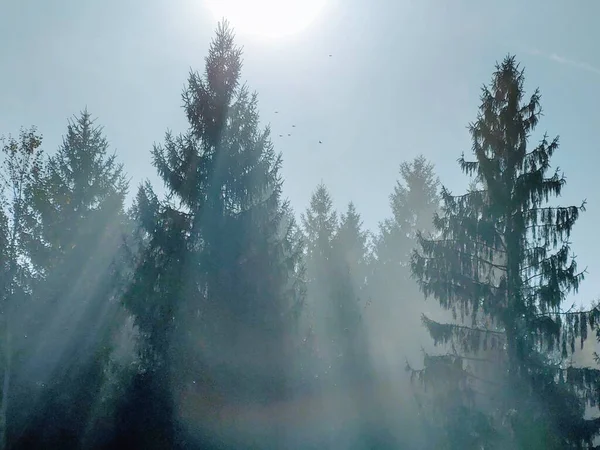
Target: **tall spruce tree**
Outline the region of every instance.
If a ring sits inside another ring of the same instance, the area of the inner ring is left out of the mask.
[[[368,266],[366,296],[370,303],[366,311],[366,324],[371,330],[369,334],[372,361],[377,367],[376,373],[378,385],[393,385],[395,401],[402,405],[392,414],[387,410],[382,410],[378,422],[380,429],[395,430],[396,447],[421,448],[427,435],[422,432],[422,415],[418,415],[418,404],[415,404],[409,377],[403,377],[401,372],[406,362],[422,357],[422,349],[430,344],[431,339],[419,325],[420,314],[434,308],[424,302],[424,298],[410,272],[410,257],[412,249],[417,245],[417,232],[430,230],[433,215],[439,204],[438,181],[433,164],[422,156],[400,163],[399,177],[389,198],[392,215],[381,223],[374,238]]]
[[[357,293],[362,293],[365,287],[367,275],[368,253],[368,233],[363,228],[362,220],[360,215],[357,211],[354,204],[350,202],[345,213],[341,215],[339,226],[334,244],[342,261],[347,267],[348,273],[351,279],[352,289]]]
[[[164,410],[153,409],[164,418],[155,428],[169,428],[174,417],[172,399],[189,386],[220,391],[227,401],[268,401],[285,395],[291,331],[302,288],[302,280],[298,278],[300,255],[288,206],[282,198],[280,174],[281,156],[275,152],[269,137],[269,129],[260,129],[256,95],[240,84],[241,52],[227,23],[220,23],[208,53],[204,76],[192,71],[183,94],[184,106],[190,129],[179,137],[167,132],[164,145],[156,146],[152,152],[154,164],[168,191],[166,200],[159,200],[147,183],[137,195],[136,214],[140,226],[143,249],[138,258],[138,267],[124,301],[134,317],[143,339],[146,384],[153,392],[163,390]],[[173,440],[168,431],[147,445],[157,445],[157,440]],[[147,433],[142,422],[140,432]]]
[[[368,294],[374,300],[370,315],[381,329],[388,330],[381,335],[384,341],[390,342],[389,334],[405,331],[405,335],[396,336],[393,352],[400,358],[412,358],[426,340],[427,335],[417,336],[413,324],[418,321],[421,313],[430,306],[426,305],[415,281],[411,278],[410,265],[410,254],[417,245],[417,233],[431,231],[433,216],[439,206],[439,181],[434,171],[434,166],[421,155],[412,160],[401,163],[399,172],[400,176],[390,197],[392,216],[381,223],[374,241],[373,258],[370,262],[368,281]],[[406,343],[415,341],[416,337],[420,344],[409,348]],[[398,354],[398,347],[402,347],[403,354]],[[398,320],[403,321],[403,326],[399,326]],[[383,345],[376,345],[383,351]],[[390,357],[388,348],[386,357]]]
[[[368,303],[366,296],[365,287],[367,272],[367,234],[362,227],[362,220],[352,201],[348,206],[346,212],[341,215],[339,225],[333,242],[334,286],[334,306],[336,310],[338,328],[341,333],[339,347],[339,354],[345,355],[342,372],[349,383],[365,383],[370,367],[368,355],[366,331],[363,320],[363,312]]]
[[[337,214],[333,209],[333,203],[330,195],[325,185],[321,182],[311,195],[309,207],[301,216],[301,233],[306,285],[306,304],[302,312],[301,329],[305,337],[301,349],[300,373],[306,389],[312,389],[316,381],[321,382],[323,378],[315,380],[329,365],[324,363],[330,356],[331,350],[323,336],[324,327],[321,320],[326,314],[326,308],[329,292],[320,275],[329,268],[327,261],[331,259],[333,248],[333,241],[338,219]]]
[[[334,270],[335,266],[334,245],[335,236],[338,226],[338,218],[337,213],[333,208],[333,202],[328,190],[324,184],[320,183],[312,194],[309,206],[301,218],[304,236],[307,291],[306,301],[307,305],[309,343],[317,362],[317,376],[324,373],[337,354],[330,342],[339,336],[339,329],[334,320],[332,302],[334,295]]]
[[[409,162],[403,162],[400,166],[400,178],[394,187],[394,191],[390,196],[390,204],[392,211],[392,217],[385,220],[380,226],[374,249],[377,262],[374,267],[376,280],[386,280],[395,279],[399,283],[405,283],[410,277],[410,256],[417,243],[417,233],[422,232],[429,232],[432,228],[432,220],[439,207],[439,181],[434,171],[434,166],[421,155]],[[404,291],[404,289],[396,289],[392,292]]]
[[[41,281],[31,289],[35,302],[33,322],[28,333],[33,351],[20,376],[21,381],[26,380],[39,389],[30,389],[28,395],[36,394],[37,399],[23,435],[29,446],[54,443],[63,448],[90,445],[91,434],[100,415],[111,413],[102,409],[102,402],[106,400],[106,373],[114,334],[123,323],[124,315],[116,298],[115,267],[125,220],[123,206],[127,188],[122,166],[117,163],[115,154],[108,154],[108,142],[86,110],[68,124],[67,132],[57,153],[48,158],[38,175],[32,190],[32,209],[37,219],[37,226],[33,233],[29,247],[31,263]]]
[[[366,274],[366,234],[362,229],[361,219],[353,204],[349,205],[347,212],[338,220],[331,197],[325,185],[321,183],[312,194],[309,208],[302,217],[306,248],[307,292],[307,311],[312,314],[308,321],[311,333],[314,360],[312,366],[316,372],[312,385],[328,392],[338,392],[342,390],[344,396],[354,402],[354,408],[361,410],[359,401],[368,387],[370,363],[362,314],[365,301],[361,298]],[[363,424],[352,423],[344,429],[333,430],[332,439],[354,445],[358,442]]]
[[[573,312],[563,309],[567,295],[577,289],[583,277],[571,255],[569,235],[584,206],[559,207],[550,202],[550,198],[560,196],[566,180],[558,170],[551,171],[550,161],[558,146],[558,137],[550,141],[545,135],[535,147],[530,142],[541,113],[539,91],[525,99],[524,75],[514,57],[510,56],[497,66],[491,84],[483,88],[478,118],[470,127],[475,161],[458,160],[464,173],[473,176],[479,187],[461,196],[453,196],[446,188],[442,189],[443,212],[434,218],[437,237],[420,236],[420,249],[413,254],[412,270],[424,294],[436,298],[441,306],[455,314],[469,316],[469,323],[440,323],[424,317],[424,324],[436,342],[452,343],[457,353],[429,358],[420,376],[429,383],[456,380],[456,387],[464,386],[472,377],[466,368],[465,353],[495,347],[501,350],[495,362],[495,373],[500,376],[495,405],[483,409],[489,419],[479,421],[482,426],[470,426],[471,436],[479,434],[478,448],[584,448],[598,432],[599,420],[584,420],[584,402],[593,398],[598,379],[598,370],[568,367],[567,354],[575,349],[575,338],[586,339],[588,324],[595,328],[599,311]],[[470,422],[469,411],[477,412],[482,400],[476,397],[472,401],[462,400],[464,422]],[[490,423],[503,438],[491,440]],[[463,442],[446,443],[447,448],[467,448]]]

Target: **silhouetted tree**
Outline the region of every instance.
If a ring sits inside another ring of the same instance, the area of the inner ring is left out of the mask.
[[[39,277],[39,282],[31,287],[35,302],[28,332],[31,350],[28,361],[19,377],[21,383],[28,382],[27,396],[36,400],[24,420],[29,424],[20,432],[32,446],[34,434],[41,440],[35,445],[55,445],[64,448],[77,447],[92,439],[96,421],[111,412],[102,409],[107,395],[106,376],[113,335],[123,323],[124,315],[116,298],[115,271],[114,265],[124,229],[123,204],[127,189],[122,167],[108,151],[108,145],[101,128],[94,125],[87,110],[68,124],[67,133],[57,153],[49,158],[36,176],[35,184],[31,186],[31,209],[37,219],[36,226],[30,237],[29,250],[31,264]]]
[[[153,163],[168,189],[167,199],[159,200],[148,184],[139,189],[135,214],[141,228],[142,249],[130,289],[123,298],[141,333],[145,383],[138,384],[140,391],[161,399],[161,406],[147,412],[148,423],[137,418],[140,434],[152,423],[154,431],[163,430],[161,437],[153,432],[146,445],[158,446],[173,442],[173,398],[195,383],[222,392],[230,401],[265,401],[285,395],[291,343],[289,338],[302,290],[302,280],[298,278],[300,255],[289,210],[281,195],[280,156],[274,150],[267,129],[260,129],[256,95],[240,84],[241,50],[235,46],[233,32],[222,22],[209,49],[204,76],[192,71],[183,95],[184,105],[190,128],[187,133],[177,136],[167,133],[164,145],[154,147]]]
[[[426,305],[416,283],[411,277],[410,266],[410,254],[417,244],[417,233],[431,231],[433,216],[439,206],[439,182],[432,165],[422,155],[409,162],[403,162],[400,166],[400,177],[390,197],[392,216],[379,224],[379,232],[374,238],[373,255],[369,265],[367,292],[373,303],[369,316],[378,323],[378,329],[385,332],[380,333],[382,341],[375,344],[375,348],[385,352],[388,358],[391,349],[384,350],[384,344],[393,342],[395,346],[403,345],[405,353],[396,356],[401,359],[412,357],[417,353],[427,337],[425,332],[421,336],[414,328],[414,322],[419,320],[420,314],[427,308],[431,309],[431,305]],[[410,340],[414,345],[405,345]]]
[[[424,323],[435,341],[455,344],[457,353],[448,357],[443,355],[429,360],[419,376],[427,383],[446,382],[450,371],[453,379],[462,386],[476,386],[460,352],[471,352],[491,346],[502,349],[496,361],[495,374],[501,374],[493,410],[482,408],[489,418],[476,427],[465,413],[462,429],[476,437],[471,447],[459,442],[446,442],[448,448],[572,448],[582,448],[598,432],[599,420],[584,420],[584,404],[597,388],[598,370],[569,368],[566,359],[569,348],[574,351],[576,338],[585,339],[588,324],[595,326],[599,317],[596,308],[589,313],[564,311],[563,306],[567,293],[576,291],[583,277],[570,253],[569,236],[583,206],[558,207],[549,203],[550,198],[559,196],[566,181],[558,171],[551,172],[550,160],[558,146],[558,138],[550,140],[545,136],[533,148],[528,144],[541,115],[540,96],[537,89],[529,99],[525,99],[523,71],[510,55],[497,67],[490,86],[483,88],[479,116],[470,127],[475,161],[459,160],[462,170],[473,177],[480,187],[455,197],[446,189],[442,189],[443,213],[434,219],[437,237],[419,237],[420,249],[413,254],[412,269],[424,294],[436,298],[442,307],[454,313],[468,316],[471,323],[439,323],[424,316]],[[478,412],[478,397],[476,393],[474,398],[463,398],[463,410]],[[502,441],[491,440],[490,422],[502,436]]]
[[[357,293],[362,293],[365,287],[367,277],[368,251],[368,233],[364,230],[361,215],[357,212],[354,204],[350,202],[345,213],[341,215],[336,237],[334,243],[338,250],[339,256],[347,267],[350,277],[353,290]]]
[[[341,335],[338,352],[345,356],[342,371],[347,381],[364,383],[370,367],[369,360],[367,338],[363,320],[363,313],[368,304],[365,289],[367,273],[367,234],[362,227],[362,221],[353,204],[349,203],[347,210],[341,217],[333,242],[333,259],[334,303],[337,327]]]
[[[371,254],[368,263],[366,294],[371,303],[366,311],[367,323],[371,330],[369,337],[373,361],[381,365],[377,374],[379,383],[387,383],[390,372],[394,373],[392,378],[397,390],[402,396],[403,406],[395,418],[383,412],[379,425],[398,430],[403,440],[396,445],[419,449],[423,416],[415,405],[409,378],[398,372],[407,360],[421,356],[421,349],[432,340],[425,331],[419,328],[420,313],[433,309],[431,304],[425,304],[424,299],[410,273],[410,257],[412,249],[417,246],[417,235],[419,231],[427,232],[431,230],[433,215],[439,205],[439,182],[432,163],[420,155],[412,160],[400,164],[399,177],[389,198],[392,216],[380,223],[378,233],[374,236]]]
[[[416,295],[414,291],[406,291],[407,286],[415,283],[411,282],[410,263],[410,254],[417,244],[417,235],[420,231],[426,233],[432,230],[432,220],[439,207],[439,180],[435,174],[433,164],[429,162],[422,156],[418,156],[412,162],[403,162],[400,166],[400,178],[397,182],[393,192],[390,196],[390,204],[392,211],[392,216],[381,223],[374,247],[375,261],[373,261],[370,283],[376,290],[378,286],[382,288],[384,292],[373,292],[374,297],[378,298],[380,302],[386,302],[391,294],[396,304],[399,300],[405,307],[420,303],[409,297]]]
[[[336,324],[332,323],[333,270],[334,266],[334,241],[338,223],[337,214],[333,208],[333,203],[330,195],[325,185],[321,182],[312,194],[309,207],[301,217],[305,248],[305,255],[307,290],[307,332],[311,351],[307,356],[313,358],[310,372],[306,374],[309,380],[325,371],[336,356],[331,340],[339,335],[339,331]],[[316,374],[311,372],[316,370]]]
[[[368,389],[370,363],[367,347],[366,332],[362,318],[365,301],[361,298],[366,276],[366,234],[362,229],[360,216],[351,203],[339,222],[327,188],[321,183],[313,193],[309,207],[302,217],[306,248],[307,290],[307,310],[310,314],[308,319],[314,361],[308,365],[316,371],[312,384],[321,388],[327,392],[333,389],[344,389],[345,395],[356,402],[355,407],[360,411],[359,396]],[[359,438],[360,431],[354,423],[348,430],[340,430],[345,439],[354,440]]]

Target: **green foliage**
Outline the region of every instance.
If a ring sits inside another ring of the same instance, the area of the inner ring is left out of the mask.
[[[334,273],[333,283],[334,289],[334,305],[337,310],[337,327],[332,327],[347,341],[340,346],[339,353],[346,355],[346,361],[344,371],[352,378],[364,380],[370,365],[365,325],[362,320],[363,312],[368,303],[366,296],[365,286],[367,274],[367,234],[362,227],[362,221],[353,204],[349,203],[346,213],[341,215],[340,222],[333,241]]]
[[[2,164],[0,174],[0,197],[2,210],[0,214],[3,238],[5,244],[3,248],[3,264],[6,268],[8,276],[3,293],[14,292],[18,284],[23,291],[28,281],[34,275],[27,261],[28,251],[28,246],[32,239],[32,231],[36,223],[35,213],[32,209],[32,192],[42,165],[41,135],[37,134],[35,127],[28,130],[21,129],[18,139],[10,136],[2,139]]]
[[[161,197],[148,181],[140,185],[129,212],[123,207],[129,189],[123,168],[87,110],[69,122],[62,144],[54,155],[43,159],[42,139],[34,127],[0,142],[0,448],[203,448],[232,446],[250,420],[240,414],[264,406],[288,420],[286,407],[316,398],[326,406],[352,410],[361,416],[336,427],[335,419],[298,446],[317,447],[320,432],[340,447],[468,449],[584,449],[600,434],[600,418],[587,419],[585,407],[599,405],[600,369],[574,366],[572,358],[593,335],[600,341],[600,305],[582,311],[564,305],[584,279],[572,253],[569,234],[586,206],[558,206],[566,178],[550,164],[560,142],[545,135],[532,143],[541,114],[540,92],[525,95],[523,71],[511,55],[496,67],[491,84],[483,88],[477,119],[470,126],[473,160],[461,156],[458,163],[471,182],[465,195],[454,195],[439,183],[432,163],[422,156],[400,164],[399,179],[389,199],[392,213],[371,240],[352,201],[339,215],[323,182],[317,186],[299,223],[282,193],[281,157],[271,142],[270,129],[261,125],[257,95],[241,82],[242,53],[227,22],[221,22],[209,49],[203,72],[190,71],[181,99],[189,128],[181,134],[168,133],[151,151],[152,162],[167,192]],[[395,390],[389,393],[385,371],[373,369],[413,358],[422,346],[423,367],[406,366],[408,377],[394,376]],[[292,433],[278,429],[266,439],[251,437],[262,448],[289,448]],[[416,410],[406,395],[394,413],[391,405],[411,380]],[[424,296],[436,299],[436,307],[421,302]],[[235,415],[235,427],[227,427],[228,414]],[[264,433],[256,421],[251,432]],[[341,420],[353,416],[341,409]]]
[[[478,187],[461,196],[454,196],[446,189],[442,189],[442,213],[433,219],[437,234],[435,238],[420,236],[420,250],[413,253],[412,270],[424,294],[436,298],[443,308],[471,319],[471,325],[440,324],[425,318],[425,323],[435,340],[456,344],[462,352],[473,352],[489,345],[502,347],[505,358],[497,359],[498,371],[506,371],[501,398],[494,407],[502,417],[510,413],[511,418],[504,430],[516,448],[532,448],[532,442],[543,442],[546,448],[579,448],[599,431],[583,418],[583,403],[573,385],[575,381],[558,376],[556,363],[551,361],[549,352],[562,345],[563,353],[558,366],[562,370],[568,345],[574,351],[575,338],[586,339],[587,324],[596,324],[597,311],[572,313],[561,309],[567,294],[576,290],[583,278],[571,254],[568,240],[573,225],[583,207],[558,207],[548,204],[549,200],[560,195],[566,180],[557,170],[551,171],[550,160],[558,146],[558,138],[549,141],[546,136],[532,149],[528,145],[541,113],[538,90],[526,101],[523,85],[525,76],[513,57],[508,57],[497,67],[490,86],[483,88],[479,117],[470,127],[475,161],[459,160],[462,170],[473,177]]]
[[[386,219],[380,226],[380,233],[376,242],[375,252],[380,265],[395,265],[400,259],[403,267],[407,267],[410,255],[416,244],[417,233],[430,231],[432,218],[439,208],[439,181],[434,172],[434,166],[422,156],[418,156],[412,162],[403,162],[400,166],[400,179],[394,188],[394,192],[390,196],[390,205],[392,209],[392,218]]]
[[[35,215],[31,207],[31,191],[40,169],[41,161],[41,137],[34,128],[21,130],[18,138],[9,137],[2,139],[2,165],[0,169],[0,240],[4,244],[0,252],[0,313],[1,317],[0,332],[1,339],[0,354],[2,361],[2,380],[0,407],[0,448],[6,448],[12,423],[8,420],[13,410],[11,406],[14,394],[15,367],[22,363],[27,347],[27,335],[20,331],[27,325],[31,308],[31,284],[36,276],[32,270],[27,249],[31,238],[31,232],[35,225]]]
[[[374,251],[375,258],[371,264],[370,282],[370,294],[376,301],[386,305],[400,301],[405,308],[420,307],[419,302],[421,296],[416,289],[412,290],[408,287],[415,284],[411,281],[410,264],[410,254],[417,244],[417,233],[430,231],[432,218],[438,207],[439,200],[438,191],[439,182],[435,174],[433,165],[422,156],[418,156],[412,162],[405,162],[400,165],[400,179],[394,188],[394,192],[389,196],[393,215],[380,224],[379,233],[375,240]]]
[[[411,161],[401,163],[399,173],[400,177],[390,197],[392,216],[379,224],[379,231],[374,240],[373,257],[370,261],[366,289],[372,302],[372,316],[382,336],[375,350],[381,350],[389,339],[386,337],[393,334],[399,342],[405,343],[403,354],[397,356],[402,359],[406,358],[411,359],[420,357],[419,349],[430,341],[426,332],[417,326],[421,315],[426,309],[431,310],[431,305],[425,305],[417,284],[411,277],[410,264],[411,251],[418,245],[417,236],[419,232],[429,233],[432,228],[431,221],[439,206],[439,181],[435,173],[433,164],[422,156],[418,156]]]
[[[15,433],[26,435],[30,440],[45,434],[47,439],[61,427],[63,440],[67,435],[76,441],[84,439],[91,426],[91,419],[103,397],[105,387],[105,370],[109,362],[113,336],[123,324],[123,316],[115,299],[114,265],[123,231],[123,203],[127,188],[121,166],[116,163],[115,156],[107,154],[107,142],[99,128],[95,127],[88,112],[84,111],[79,118],[69,123],[66,136],[58,152],[43,163],[39,159],[35,162],[31,180],[26,189],[29,219],[22,252],[35,279],[27,285],[32,299],[22,325],[27,341],[27,362],[15,368],[17,383],[15,400],[20,406],[21,423],[17,421]]]
[[[363,228],[363,224],[360,215],[356,210],[354,205],[351,201],[347,207],[347,211],[341,215],[334,245],[338,250],[339,256],[347,268],[351,281],[352,287],[355,292],[360,293],[365,287],[367,275],[368,253],[368,234]]]
[[[124,199],[128,188],[122,165],[116,162],[116,153],[108,154],[108,144],[101,127],[95,126],[89,112],[85,109],[80,116],[69,122],[66,135],[56,154],[51,156],[48,160],[35,191],[35,207],[42,223],[38,245],[33,252],[34,262],[42,271],[58,265],[64,258],[64,254],[85,243],[96,243],[94,237],[112,231],[105,228],[115,225],[109,221],[118,221],[118,215],[122,213]],[[84,254],[95,254],[94,249],[86,248]],[[67,271],[73,269],[65,267]]]
[[[240,84],[241,50],[235,46],[233,32],[222,22],[210,47],[204,75],[192,71],[183,94],[185,112],[189,122],[189,131],[176,137],[168,131],[163,145],[155,145],[152,155],[154,164],[167,189],[166,199],[159,199],[148,183],[140,188],[136,200],[134,215],[139,226],[137,241],[141,250],[135,257],[136,269],[123,301],[133,316],[142,338],[140,342],[144,365],[161,382],[147,381],[154,386],[160,386],[167,397],[193,383],[207,383],[213,380],[233,398],[263,396],[261,400],[284,395],[292,332],[303,290],[298,233],[288,205],[282,198],[280,174],[281,156],[273,150],[269,129],[260,129],[256,95]],[[161,413],[168,418],[168,409]]]
[[[363,320],[367,253],[367,234],[362,228],[362,221],[353,204],[349,204],[346,212],[339,219],[327,188],[321,182],[312,194],[309,207],[301,217],[303,226],[307,283],[304,323],[307,336],[301,354],[304,380],[310,389],[321,389],[325,392],[337,392],[341,387],[358,410],[363,410],[359,393],[372,382],[367,336]],[[344,432],[344,439],[354,442],[360,441],[366,419],[351,432]]]

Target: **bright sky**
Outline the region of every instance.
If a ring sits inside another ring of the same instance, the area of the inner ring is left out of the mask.
[[[580,266],[590,271],[579,298],[586,301],[600,297],[600,243],[594,225],[600,222],[600,195],[595,187],[600,165],[598,142],[600,79],[597,20],[600,15],[600,1],[582,0],[575,3],[508,0],[493,2],[413,0],[329,0],[330,4],[305,31],[275,41],[240,33],[237,42],[245,47],[244,79],[258,92],[263,122],[271,124],[274,143],[284,156],[285,191],[299,214],[306,206],[312,190],[322,179],[329,187],[340,208],[353,199],[370,229],[389,214],[388,197],[396,180],[399,163],[421,153],[435,162],[442,181],[451,188],[464,189],[464,181],[455,162],[461,152],[471,150],[466,125],[475,118],[481,84],[490,80],[494,62],[513,52],[525,64],[530,88],[540,86],[545,115],[538,130],[561,135],[562,147],[555,160],[569,177],[564,202],[578,202],[587,196],[589,208],[576,228],[573,242]],[[45,149],[55,151],[66,128],[66,119],[86,106],[102,125],[133,181],[132,190],[144,178],[156,179],[148,154],[154,142],[162,142],[165,130],[184,131],[186,125],[180,96],[189,68],[203,70],[206,52],[216,24],[214,16],[202,6],[203,0],[105,0],[101,2],[17,0],[0,2],[0,134],[17,133],[19,126],[36,125],[45,137]]]

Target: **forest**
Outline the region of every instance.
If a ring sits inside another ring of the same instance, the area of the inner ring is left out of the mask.
[[[600,337],[600,309],[588,298],[588,308],[570,306],[587,272],[578,266],[569,237],[586,204],[563,205],[560,198],[567,178],[553,163],[554,154],[561,151],[556,129],[545,132],[540,91],[525,92],[525,70],[513,54],[501,58],[485,81],[468,127],[472,147],[455,156],[469,187],[465,192],[452,192],[439,180],[434,163],[422,156],[399,162],[398,180],[388,196],[392,214],[368,231],[354,203],[338,211],[325,181],[313,188],[308,209],[295,212],[285,196],[281,167],[285,162],[260,119],[259,95],[243,82],[243,54],[227,21],[219,23],[202,67],[190,72],[180,100],[188,129],[165,132],[163,141],[147,150],[162,186],[146,181],[135,187],[92,112],[85,109],[66,123],[59,149],[47,149],[36,127],[27,123],[19,130],[4,130],[0,146],[0,449],[472,449],[600,449],[600,359],[593,350]]]

